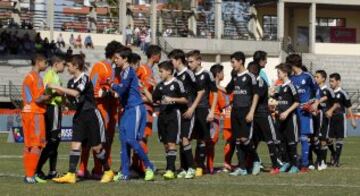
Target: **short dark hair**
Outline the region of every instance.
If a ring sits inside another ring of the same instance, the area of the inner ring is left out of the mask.
[[[318,70],[314,73],[321,75],[326,81],[327,77],[327,74],[325,70]]]
[[[291,66],[289,64],[283,63],[281,63],[275,67],[277,69],[285,73],[287,73],[288,77],[289,76],[291,75]]]
[[[213,75],[215,78],[216,76],[216,75],[223,71],[224,67],[223,65],[219,64],[213,64],[215,65],[211,66],[210,71]]]
[[[161,47],[157,45],[150,45],[147,50],[146,53],[147,58],[150,58],[155,55],[160,55],[161,53]]]
[[[67,58],[67,62],[68,62],[76,66],[77,66],[80,71],[85,71],[86,69],[85,65],[85,61],[82,55],[80,54],[74,54],[76,55],[72,55],[68,60]]]
[[[31,65],[34,66],[35,66],[35,65],[38,61],[42,61],[47,59],[46,58],[43,54],[38,53],[34,54],[34,55],[31,60]]]
[[[288,56],[287,55],[286,62],[288,64],[290,64],[290,66],[296,66],[294,67],[302,68],[303,66],[302,61],[302,57],[300,55],[296,54],[292,54]]]
[[[136,53],[131,53],[129,60],[130,65],[131,64],[135,64],[139,62],[140,60],[141,62],[141,56]]]
[[[253,61],[256,61],[254,62],[259,63],[261,60],[265,60],[267,57],[267,53],[264,51],[258,50],[260,51],[256,51],[253,56]]]
[[[169,59],[174,58],[172,59],[178,60],[180,59],[184,65],[185,63],[186,65],[186,57],[184,51],[179,49],[175,49],[171,51],[168,56]]]
[[[52,66],[57,63],[64,61],[64,59],[62,57],[54,55],[55,56],[52,56],[50,60],[51,66]]]
[[[339,73],[332,73],[332,75],[331,73],[329,77],[334,79],[338,81],[341,81],[341,77]]]
[[[230,56],[230,59],[234,59],[238,61],[239,61],[241,60],[243,65],[245,64],[245,60],[246,58],[244,53],[240,51],[238,51],[234,53]]]
[[[167,60],[168,61],[164,61],[162,62],[158,65],[159,69],[168,70],[166,71],[171,71],[172,74],[174,71],[174,66],[171,61]]]
[[[251,73],[257,76],[258,75],[259,75],[260,70],[260,66],[257,62],[253,61],[249,63],[247,68],[249,71]]]
[[[186,54],[186,56],[187,58],[192,57],[197,60],[201,60],[202,59],[201,54],[202,53],[198,50],[193,50],[189,52]]]
[[[124,59],[126,58],[129,63],[130,61],[130,59],[132,54],[132,50],[131,49],[127,47],[125,47],[115,50],[114,54],[118,54]]]
[[[112,58],[112,56],[116,53],[114,52],[118,49],[120,49],[124,47],[120,42],[114,40],[110,42],[110,44],[109,42],[105,48],[105,57],[108,58]]]

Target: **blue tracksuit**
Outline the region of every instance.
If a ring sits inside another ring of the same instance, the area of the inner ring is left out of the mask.
[[[134,69],[129,66],[120,72],[121,83],[112,85],[112,89],[118,93],[120,98],[121,103],[124,109],[124,112],[120,121],[119,122],[119,135],[121,143],[121,151],[122,173],[125,177],[130,175],[129,169],[130,159],[129,151],[129,147],[133,148],[136,154],[143,160],[146,167],[153,169],[153,166],[144,152],[139,142],[143,137],[144,131],[146,124],[146,112],[142,98],[139,89],[139,82]]]
[[[314,133],[313,127],[313,123],[312,114],[301,109],[297,107],[296,113],[298,118],[301,137],[302,153],[302,166],[307,167],[309,163],[308,157],[309,151],[309,135]],[[319,88],[311,74],[307,72],[303,72],[298,75],[294,75],[290,78],[295,87],[297,88],[299,96],[300,104],[306,103],[312,99],[316,98],[317,93]]]

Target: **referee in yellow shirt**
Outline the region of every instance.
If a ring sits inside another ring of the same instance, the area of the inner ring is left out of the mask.
[[[58,152],[58,148],[61,138],[61,121],[62,117],[61,106],[63,102],[63,97],[55,92],[55,91],[50,89],[46,89],[46,93],[52,97],[47,104],[47,108],[45,116],[46,134],[46,138],[47,142],[46,146],[42,152],[38,163],[36,172],[37,176],[45,180],[47,179],[51,179],[58,176],[56,169],[57,160]],[[46,88],[48,84],[63,85],[58,74],[63,73],[65,65],[65,61],[61,57],[53,56],[50,61],[52,67],[45,73],[43,81]],[[49,158],[49,172],[47,176],[42,172],[42,168],[45,163]]]

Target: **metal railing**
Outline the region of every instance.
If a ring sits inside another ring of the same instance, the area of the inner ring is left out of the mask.
[[[163,38],[164,37],[158,36],[158,45],[162,48],[163,52],[167,55],[173,50],[175,49]]]
[[[350,97],[352,105],[352,108],[353,112],[359,113],[360,111],[360,89],[348,89],[345,91],[347,91]]]
[[[11,82],[13,81],[9,81],[9,83],[8,87],[10,100],[16,108],[21,108],[23,107],[23,103],[21,93],[21,85],[15,85]]]

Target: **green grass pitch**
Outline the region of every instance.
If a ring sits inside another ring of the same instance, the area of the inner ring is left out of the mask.
[[[341,158],[342,166],[339,168],[330,168],[324,171],[315,171],[305,174],[298,174],[294,175],[282,174],[276,176],[272,176],[268,173],[262,173],[258,176],[236,177],[231,177],[224,173],[220,173],[215,175],[207,175],[192,180],[178,179],[171,181],[164,181],[159,173],[154,182],[145,182],[142,180],[132,180],[128,182],[101,184],[97,181],[92,180],[82,181],[74,185],[58,184],[51,182],[45,184],[27,185],[23,183],[23,179],[22,144],[12,144],[6,143],[7,134],[0,134],[0,195],[92,195],[130,195],[135,196],[140,195],[144,196],[197,195],[202,195],[206,196],[213,195],[322,195],[360,195],[360,137],[351,137],[346,139],[343,153]],[[165,165],[165,159],[162,146],[157,140],[155,134],[150,140],[150,157],[154,162],[159,170],[163,170]],[[69,143],[61,143],[59,153],[58,172],[67,172],[68,162]],[[120,167],[119,156],[119,143],[116,137],[113,147],[113,169],[116,170]],[[216,166],[222,166],[223,154],[223,140],[217,144],[216,151]],[[259,150],[259,154],[266,166],[270,166],[266,145],[262,143]],[[47,173],[47,164],[43,171]],[[90,170],[92,167],[92,161],[90,161]]]

